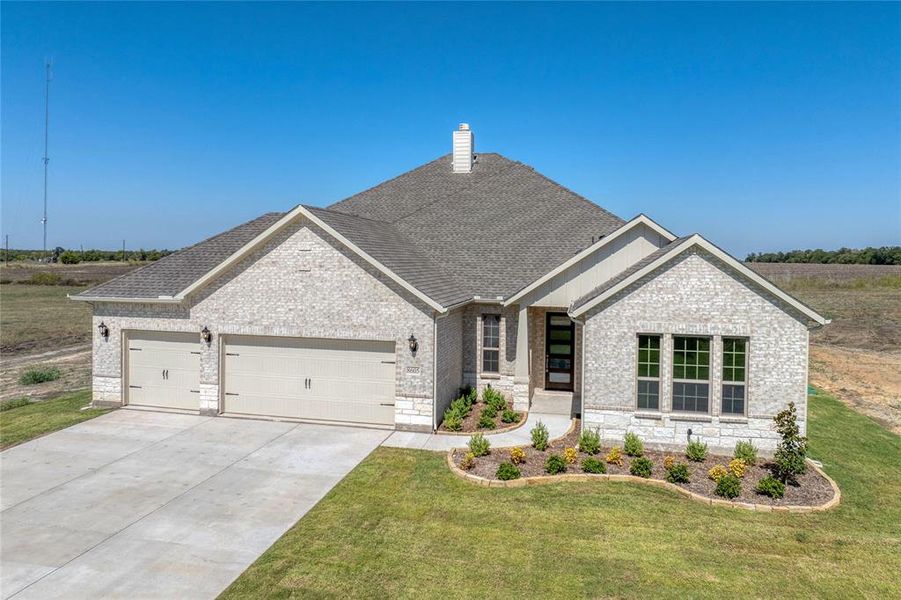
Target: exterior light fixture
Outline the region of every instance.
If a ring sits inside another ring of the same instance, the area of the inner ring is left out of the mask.
[[[98,326],[98,330],[101,337],[105,339],[108,339],[110,331],[108,326],[102,321]]]
[[[212,334],[208,327],[204,326],[200,333],[201,334],[201,338],[203,342],[209,344],[212,338]]]
[[[418,347],[418,341],[412,333],[411,334],[411,335],[408,339],[408,344],[411,352],[415,353],[417,351]]]

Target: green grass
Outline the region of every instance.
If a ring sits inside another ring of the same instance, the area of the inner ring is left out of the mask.
[[[56,430],[62,429],[106,413],[110,409],[97,409],[79,410],[91,401],[91,390],[83,390],[45,401],[28,403],[0,412],[0,448],[4,449]],[[72,452],[77,452],[78,448],[73,448]]]
[[[572,483],[517,489],[488,489],[470,485],[448,472],[443,453],[378,448],[223,593],[224,598],[471,597],[774,597],[888,597],[898,593],[901,569],[901,439],[833,399],[819,394],[810,399],[811,452],[843,489],[843,504],[830,512],[808,515],[767,514],[704,506],[665,490],[625,483]]]
[[[91,308],[87,303],[68,300],[66,295],[81,292],[83,287],[29,285],[23,284],[1,284],[0,289],[0,348],[5,355],[51,350],[88,342],[92,333],[91,320]]]
[[[26,370],[19,378],[19,383],[23,385],[34,385],[51,381],[58,380],[61,374],[57,367],[33,367]]]

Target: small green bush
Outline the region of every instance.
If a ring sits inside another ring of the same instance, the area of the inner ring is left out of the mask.
[[[787,408],[777,414],[774,418],[776,430],[782,438],[778,445],[774,455],[775,472],[777,477],[784,483],[795,481],[797,476],[805,472],[806,466],[807,438],[801,435],[797,421],[796,408],[794,402],[790,402]]]
[[[462,419],[469,414],[472,405],[469,403],[466,397],[459,397],[452,402],[449,409],[456,411]]]
[[[33,385],[55,380],[59,378],[61,374],[58,368],[54,367],[35,367],[27,370],[22,374],[18,382],[23,385]]]
[[[47,271],[34,273],[28,281],[29,284],[36,285],[60,285],[62,282],[62,278],[59,274]]]
[[[605,464],[600,460],[590,456],[582,460],[581,466],[583,473],[602,474],[606,472]]]
[[[630,474],[640,477],[647,478],[651,475],[653,465],[651,460],[646,457],[637,457],[630,463]]]
[[[733,499],[739,496],[741,492],[741,480],[733,474],[729,473],[720,478],[717,483],[715,490],[715,494],[724,498]]]
[[[767,475],[760,480],[754,490],[759,494],[768,496],[772,498],[781,498],[784,496],[785,488],[785,484],[781,481],[770,475]]]
[[[81,255],[73,251],[66,251],[61,253],[59,257],[59,261],[63,264],[77,264],[81,262]]]
[[[702,462],[708,456],[708,448],[707,444],[696,440],[691,440],[687,445],[685,453],[687,458],[695,462]]]
[[[31,404],[31,401],[27,398],[17,398],[0,403],[0,412],[10,410]]]
[[[690,476],[687,464],[681,462],[673,464],[668,470],[667,468],[666,480],[671,483],[688,483]]]
[[[492,419],[497,416],[497,411],[494,407],[490,405],[486,405],[482,410],[481,415],[483,417],[487,416]]]
[[[496,473],[496,477],[501,480],[511,480],[521,478],[521,470],[514,465],[508,462],[503,462],[498,467]]]
[[[591,455],[599,454],[600,448],[600,436],[597,429],[586,429],[581,433],[578,446],[581,451]]]
[[[488,455],[490,447],[490,442],[481,433],[477,433],[470,437],[468,446],[472,454],[473,454],[477,457]]]
[[[547,427],[540,420],[532,429],[530,433],[533,447],[540,451],[546,450],[548,446],[549,434]]]
[[[484,410],[480,416],[480,417],[477,425],[479,429],[496,429],[496,424],[493,417],[489,416]]]
[[[545,465],[545,471],[550,474],[558,474],[566,471],[566,462],[564,458],[557,454],[550,454],[546,460]]]
[[[740,459],[747,465],[752,465],[756,464],[758,450],[751,440],[746,441],[740,441],[736,443],[734,451],[733,458]]]
[[[507,406],[506,399],[501,392],[488,386],[483,392],[483,400],[486,405],[493,408],[497,412],[504,410]]]
[[[459,413],[452,409],[445,410],[443,422],[445,428],[451,431],[461,431],[463,424],[463,420]]]
[[[643,454],[643,444],[637,434],[631,432],[627,432],[624,438],[623,449],[626,455],[634,457],[641,457]]]
[[[501,417],[501,421],[505,423],[515,423],[520,421],[521,415],[517,412],[511,409],[507,408],[503,410]]]

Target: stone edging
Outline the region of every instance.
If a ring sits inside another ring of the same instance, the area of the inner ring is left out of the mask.
[[[497,429],[486,429],[469,432],[459,432],[437,429],[434,433],[441,435],[466,436],[471,436],[477,433],[481,433],[486,436],[510,432],[522,427],[528,419],[528,411],[523,411],[521,420],[509,426]]]
[[[807,464],[829,482],[834,492],[833,498],[822,505],[814,506],[801,506],[795,505],[779,506],[737,502],[700,495],[663,480],[649,479],[623,474],[588,474],[584,473],[535,476],[506,481],[488,479],[468,473],[457,466],[453,458],[456,449],[451,449],[447,455],[447,463],[452,472],[470,483],[490,488],[514,488],[565,482],[609,481],[620,482],[634,482],[675,491],[690,499],[703,504],[762,512],[793,513],[808,513],[828,510],[838,505],[841,499],[841,493],[836,483],[817,466],[808,459]]]

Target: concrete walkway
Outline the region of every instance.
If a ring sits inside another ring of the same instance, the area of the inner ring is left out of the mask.
[[[0,592],[3,598],[214,598],[390,434],[386,430],[203,417],[122,409],[32,441],[0,453]]]
[[[548,427],[550,439],[560,438],[569,430],[573,420],[566,415],[556,414],[539,414],[530,412],[525,423],[520,427],[510,432],[493,434],[485,433],[485,437],[489,439],[493,447],[519,446],[531,444],[530,430],[540,421]],[[445,452],[454,447],[464,447],[468,444],[469,436],[465,435],[453,435],[438,433],[433,434],[397,431],[391,434],[382,444],[382,446]]]

